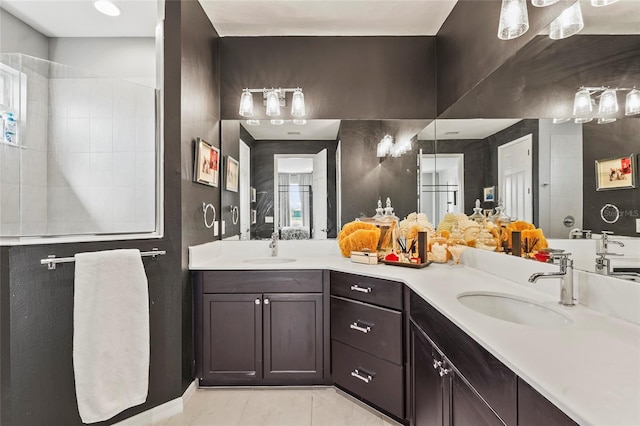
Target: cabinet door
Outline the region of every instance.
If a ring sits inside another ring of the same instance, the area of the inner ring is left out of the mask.
[[[200,379],[205,384],[228,384],[248,382],[254,382],[262,377],[262,294],[204,294],[202,298],[203,328],[202,344],[203,375]]]
[[[291,385],[299,381],[309,382],[314,380],[320,383],[323,377],[323,329],[322,294],[273,293],[264,295],[264,378],[269,380],[286,379]]]
[[[442,426],[448,423],[449,415],[449,376],[440,377],[439,370],[443,358],[422,333],[419,329],[411,325],[411,350],[412,380],[412,415],[411,424],[417,426]]]
[[[451,424],[454,426],[505,426],[502,421],[479,395],[457,374],[452,372],[452,381],[451,400],[452,420]]]

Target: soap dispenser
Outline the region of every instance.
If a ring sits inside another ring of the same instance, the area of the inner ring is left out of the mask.
[[[486,218],[480,205],[481,204],[479,199],[476,199],[475,204],[475,206],[473,210],[473,214],[469,216],[469,219],[474,221],[479,224],[482,225],[486,222]]]

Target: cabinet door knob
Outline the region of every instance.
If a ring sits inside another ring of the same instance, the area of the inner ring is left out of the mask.
[[[442,366],[442,361],[439,361],[434,359],[433,366],[433,368],[437,370],[439,368]]]
[[[362,287],[358,284],[354,284],[356,285],[353,285],[349,288],[353,291],[356,291],[364,293],[371,293],[372,291],[371,287]]]
[[[366,334],[370,332],[374,324],[370,324],[359,320],[350,324],[350,329],[356,330]]]
[[[361,380],[368,384],[372,381],[375,375],[375,373],[371,373],[366,371],[361,368],[356,368],[355,370],[351,372],[351,376]]]
[[[264,304],[267,305],[270,303],[270,300],[267,298],[264,299]]]
[[[260,305],[261,304],[261,300],[258,298],[257,299],[256,298],[254,302],[256,305]]]

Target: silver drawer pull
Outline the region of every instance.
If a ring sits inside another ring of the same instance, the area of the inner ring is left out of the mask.
[[[371,293],[372,291],[371,287],[361,287],[357,284],[353,285],[352,284],[350,288],[352,291],[356,291],[364,293]]]
[[[362,373],[365,375],[361,375],[361,370],[359,369],[355,369],[352,373],[351,371],[351,376],[359,379],[365,382],[366,383],[370,383],[375,375],[375,373]]]
[[[366,334],[370,332],[372,327],[373,327],[373,324],[369,324],[359,321],[357,321],[350,324],[350,329],[356,330]]]

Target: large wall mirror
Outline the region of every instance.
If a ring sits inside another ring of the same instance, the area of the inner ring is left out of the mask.
[[[5,238],[79,235],[134,234],[156,235],[161,232],[160,215],[160,146],[158,138],[158,79],[156,74],[160,61],[156,39],[162,10],[156,1],[121,3],[122,17],[111,17],[101,14],[91,3],[63,2],[30,2],[7,0],[0,7],[0,113],[15,120],[16,138],[0,137],[0,187],[2,198],[0,217],[0,237]]]

